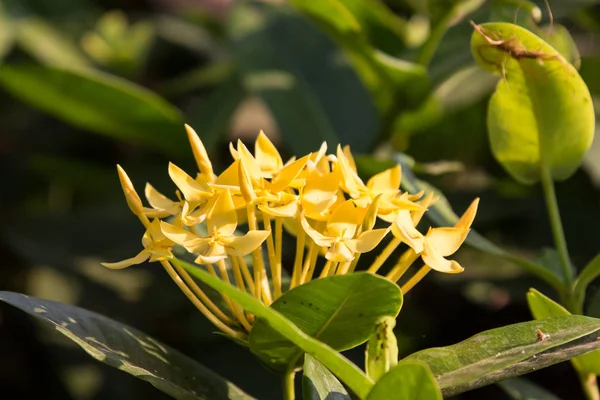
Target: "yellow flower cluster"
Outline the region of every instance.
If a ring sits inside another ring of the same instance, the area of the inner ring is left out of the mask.
[[[128,205],[146,228],[142,241],[144,249],[134,258],[115,263],[103,263],[107,268],[120,269],[147,261],[159,261],[182,290],[200,311],[225,333],[242,338],[251,331],[253,318],[225,296],[223,310],[208,297],[183,268],[169,262],[173,257],[172,249],[177,244],[196,256],[195,262],[206,266],[209,272],[228,282],[233,278],[235,285],[268,305],[282,295],[282,239],[284,229],[296,237],[295,255],[289,289],[311,280],[318,270],[319,278],[353,272],[361,254],[374,250],[390,232],[392,237],[369,268],[369,272],[376,273],[402,242],[408,247],[385,276],[396,283],[420,256],[424,265],[400,287],[405,294],[432,269],[447,273],[458,273],[464,269],[455,261],[444,258],[456,252],[467,236],[477,208],[478,200],[474,201],[454,227],[432,228],[424,235],[415,228],[426,210],[435,200],[432,193],[411,195],[400,190],[401,170],[399,165],[375,175],[365,184],[357,174],[355,163],[349,149],[338,146],[335,154],[328,154],[325,142],[317,152],[284,163],[276,148],[263,132],[257,136],[253,155],[241,141],[229,146],[234,160],[220,175],[216,175],[203,144],[192,128],[185,125],[199,172],[195,178],[173,164],[169,164],[169,176],[178,188],[176,201],[169,199],[147,183],[144,193],[150,206],[145,207],[124,170],[118,165],[118,172]],[[237,229],[240,224],[247,225],[246,233],[240,234]],[[386,228],[374,228],[378,219],[382,221]],[[246,257],[252,256],[252,269],[248,265]],[[319,255],[325,258],[323,267],[319,261]]]

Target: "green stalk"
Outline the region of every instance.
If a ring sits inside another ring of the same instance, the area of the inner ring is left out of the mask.
[[[294,368],[290,368],[283,376],[283,400],[295,400],[295,372]]]
[[[553,236],[555,244],[559,257],[564,277],[569,291],[571,291],[572,284],[574,280],[574,275],[568,251],[556,197],[553,180],[549,168],[542,168],[541,181],[543,189]]]

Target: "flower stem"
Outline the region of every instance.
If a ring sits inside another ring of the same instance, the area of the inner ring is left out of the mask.
[[[283,376],[283,400],[295,400],[295,370],[292,368],[286,372]]]
[[[586,398],[588,400],[600,400],[600,392],[598,387],[597,378],[594,373],[582,372],[578,371],[579,378]]]
[[[297,219],[297,225],[298,229],[296,241],[296,252],[291,281],[290,289],[300,284],[301,275],[302,273],[304,252],[305,250],[305,243],[306,237],[304,230],[301,225],[300,218],[299,216]]]
[[[431,268],[425,265],[415,273],[415,275],[410,278],[401,288],[402,294],[404,295],[409,291],[427,275],[430,270],[431,272]]]
[[[556,248],[558,253],[562,268],[566,286],[570,288],[574,279],[574,275],[570,260],[565,237],[558,206],[554,187],[554,183],[549,168],[542,168],[541,181],[543,189],[553,236]]]
[[[193,293],[177,273],[171,264],[167,261],[161,261],[162,265],[172,279],[198,310],[211,322],[218,328],[222,330],[224,333],[236,338],[245,338],[246,336],[244,333],[233,329],[224,323],[212,313],[208,309]]]
[[[263,218],[263,223],[264,229],[271,233],[266,239],[268,256],[274,290],[273,300],[275,300],[281,296],[282,292],[281,285],[281,279],[282,268],[281,263],[276,254],[270,217],[267,213],[263,212],[262,214]]]

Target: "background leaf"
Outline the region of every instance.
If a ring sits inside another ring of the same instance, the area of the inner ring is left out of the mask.
[[[327,141],[331,147],[341,143],[350,145],[357,150],[368,150],[373,146],[378,126],[378,117],[373,101],[346,57],[331,40],[285,6],[254,2],[236,2],[232,15],[232,28],[229,34],[232,42],[234,57],[241,73],[243,82],[249,92],[257,95],[267,104],[282,133],[285,144],[299,153],[306,153],[318,149],[322,141]]]
[[[359,273],[329,277],[308,282],[285,293],[272,304],[271,308],[282,314],[307,334],[339,351],[350,349],[368,340],[380,320],[385,317],[396,317],[402,305],[402,293],[397,285],[382,277],[366,273]],[[284,371],[301,361],[302,350],[287,340],[264,321],[259,318],[254,324],[249,338],[251,351],[258,356],[272,368]]]
[[[309,354],[304,354],[304,360],[302,384],[303,390],[303,400],[349,400],[351,399],[343,385],[339,382],[335,376],[313,357]]]
[[[460,343],[446,347],[427,349],[408,356],[405,360],[417,360],[427,364],[436,378],[445,396],[449,396],[512,377],[523,374],[572,358],[600,347],[596,332],[600,329],[600,320],[582,316],[562,316],[510,325],[482,332]],[[537,329],[548,335],[545,340],[538,340]]]
[[[72,70],[23,64],[21,65],[3,65],[0,77],[0,84],[15,96],[67,122],[88,130],[116,137],[123,140],[134,140],[154,146],[168,153],[179,153],[186,148],[186,139],[181,112],[155,94],[135,84],[110,75],[90,70]]]
[[[160,390],[177,399],[204,400],[230,399],[235,400],[248,400],[253,399],[232,384],[200,364],[173,349],[162,344],[135,329],[95,313],[69,305],[10,292],[0,292],[0,300],[12,305],[35,317],[75,342],[93,358],[126,372],[150,383]]]

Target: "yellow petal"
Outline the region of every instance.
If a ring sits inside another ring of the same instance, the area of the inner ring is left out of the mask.
[[[254,230],[248,232],[242,236],[231,236],[221,239],[224,245],[227,253],[234,256],[244,256],[256,250],[266,239],[270,234],[270,232],[265,230]]]
[[[179,213],[179,204],[169,199],[165,196],[156,190],[151,184],[147,183],[145,189],[145,195],[150,205],[156,210],[167,211],[171,215],[175,215]]]
[[[397,214],[392,225],[392,232],[395,237],[401,240],[414,250],[418,254],[422,252],[424,239],[422,234],[413,226],[412,220],[410,214],[407,210],[400,210]]]
[[[473,221],[476,214],[479,202],[479,198],[476,198],[470,205],[466,211],[463,214],[455,226],[458,228],[469,229]]]
[[[201,238],[194,234],[180,227],[161,221],[160,224],[160,228],[163,234],[168,238],[177,244],[180,245],[190,252],[194,252],[208,239]]]
[[[336,207],[333,211],[327,223],[327,232],[331,235],[339,238],[343,237],[349,239],[353,238],[358,226],[362,223],[362,218],[365,212],[355,207],[353,201],[347,200]]]
[[[443,227],[441,228],[432,228],[425,237],[425,239],[431,247],[435,248],[440,255],[445,257],[454,254],[460,247],[466,238],[470,230],[466,229]]]
[[[343,147],[343,153],[348,161],[349,164],[353,171],[357,172],[355,161],[351,152],[350,146],[348,145],[347,145]]]
[[[216,178],[215,184],[226,187],[227,186],[232,186],[239,187],[239,165],[240,161],[236,160],[223,172]]]
[[[338,145],[336,156],[337,156],[337,169],[341,176],[341,185],[344,190],[352,197],[356,197],[360,196],[360,193],[366,191],[366,188],[361,180],[356,173],[356,172],[352,167],[350,162],[344,153],[340,145]]]
[[[279,174],[272,182],[268,187],[268,190],[272,193],[277,193],[287,189],[290,184],[300,173],[304,168],[309,159],[310,154],[303,157],[288,165],[281,170]]]
[[[264,173],[263,176],[269,178],[280,171],[283,166],[282,158],[276,148],[264,132],[261,130],[259,133],[255,142],[255,156],[261,170]]]
[[[172,180],[182,193],[186,200],[191,201],[204,201],[213,194],[210,187],[203,185],[195,180],[181,169],[172,163],[169,163],[168,173]]]
[[[335,173],[328,173],[320,176],[311,175],[308,179],[306,184],[302,191],[302,204],[309,203],[315,206],[322,204],[329,204],[330,199],[335,196],[339,189],[339,175]]]
[[[296,216],[298,211],[298,201],[291,201],[284,205],[270,207],[272,206],[261,205],[257,207],[262,211],[272,216],[277,217],[290,217],[292,218]]]
[[[136,216],[140,217],[143,213],[143,206],[141,200],[134,187],[130,179],[124,170],[120,165],[117,165],[117,169],[120,182],[124,193],[126,198],[126,201],[130,209]]]
[[[309,224],[304,215],[301,215],[301,223],[302,227],[306,234],[310,236],[317,245],[327,247],[331,246],[335,242],[335,238],[329,237],[324,235],[313,228]]]
[[[183,206],[181,212],[181,220],[185,225],[189,226],[193,226],[201,223],[206,219],[208,212],[213,208],[209,206],[209,202],[203,207],[197,207],[197,203],[190,203],[186,201]],[[211,205],[215,205],[212,202]]]
[[[332,261],[342,262],[346,262],[354,260],[354,252],[348,247],[346,243],[342,242],[335,242],[329,249],[325,255],[325,258]]]
[[[424,245],[424,250],[421,255],[422,258],[426,265],[435,270],[440,272],[447,273],[461,273],[464,269],[460,265],[460,264],[453,260],[447,260],[439,253],[429,243],[425,242]]]
[[[216,243],[212,243],[207,249],[203,251],[199,251],[199,254],[195,262],[199,264],[212,264],[227,258],[227,254],[223,245]]]
[[[379,209],[379,204],[383,195],[379,194],[373,200],[366,211],[366,213],[362,223],[362,227],[363,231],[367,231],[372,230],[376,222]]]
[[[396,192],[399,190],[401,179],[402,174],[400,165],[397,165],[394,167],[377,174],[370,178],[367,184],[367,188],[371,190],[374,193],[381,193]]]
[[[370,252],[372,250],[382,241],[385,236],[389,231],[389,229],[376,229],[363,232],[356,239],[350,240],[347,243],[349,248],[355,252],[362,253]]]
[[[229,236],[233,234],[237,226],[237,216],[231,194],[229,190],[224,190],[219,194],[211,211],[208,215],[207,222],[209,234],[212,234],[215,229],[222,235]]]
[[[205,148],[202,142],[197,134],[189,125],[185,124],[185,126],[193,153],[199,169],[207,178],[209,182],[213,182],[215,177],[213,170],[212,164],[207,153]]]
[[[104,262],[100,264],[110,269],[118,270],[126,268],[130,266],[140,264],[148,260],[150,256],[150,253],[144,249],[137,255],[135,257],[118,262],[110,263]]]

